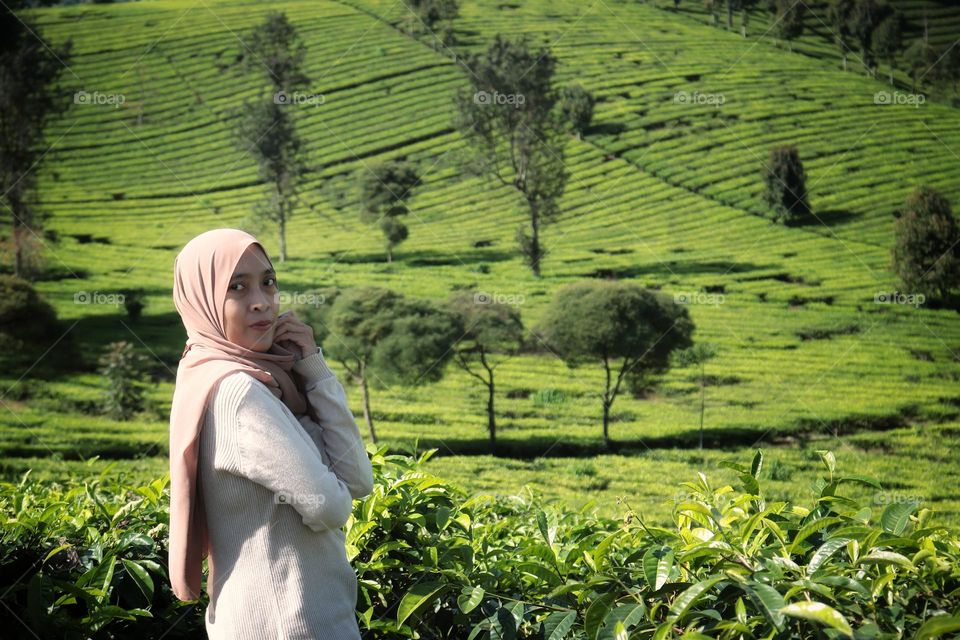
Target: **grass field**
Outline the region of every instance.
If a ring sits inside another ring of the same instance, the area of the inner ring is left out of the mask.
[[[764,35],[765,17],[752,19],[749,39],[709,24],[700,3],[684,3],[676,14],[661,3],[592,2],[464,3],[458,23],[456,52],[483,50],[496,34],[529,34],[557,55],[559,83],[580,83],[599,98],[593,125],[580,140],[570,138],[565,161],[571,174],[558,221],[544,230],[549,254],[538,280],[523,266],[511,237],[524,214],[517,194],[462,173],[455,158],[463,143],[452,127],[454,92],[468,80],[449,50],[436,51],[394,27],[407,9],[391,0],[346,2],[278,2],[308,43],[307,72],[325,104],[298,111],[298,123],[312,153],[304,200],[288,227],[289,260],[278,267],[281,289],[297,293],[324,286],[383,285],[412,296],[439,300],[460,286],[516,297],[527,328],[537,324],[557,286],[588,277],[615,276],[675,294],[689,294],[696,340],[717,343],[721,354],[707,367],[706,452],[696,452],[699,392],[694,370],[673,369],[652,397],[617,399],[610,436],[624,445],[619,455],[599,454],[601,367],[570,369],[551,353],[513,357],[497,370],[499,437],[511,457],[486,456],[484,389],[454,367],[441,382],[428,386],[374,388],[372,403],[380,441],[399,447],[439,448],[431,467],[469,490],[515,493],[525,484],[578,508],[592,501],[608,515],[619,512],[618,497],[662,520],[679,483],[697,469],[733,481],[718,461],[749,459],[755,446],[766,449],[774,491],[801,498],[820,465],[815,449],[833,448],[842,469],[875,475],[885,483],[876,505],[914,495],[960,525],[957,438],[960,433],[960,323],[955,311],[875,302],[876,294],[899,288],[889,265],[893,212],[918,183],[934,186],[960,208],[960,122],[956,109],[932,99],[920,107],[874,104],[876,92],[891,90],[884,77],[840,70],[835,46],[814,29],[790,52]],[[171,299],[173,257],[187,240],[210,227],[241,226],[261,192],[252,158],[233,141],[234,110],[257,91],[259,79],[241,68],[245,36],[268,10],[260,2],[164,0],[31,11],[44,36],[56,44],[72,37],[75,51],[63,80],[78,91],[124,94],[124,106],[77,105],[48,129],[51,150],[41,170],[41,196],[60,239],[47,245],[49,264],[63,276],[38,282],[90,362],[110,341],[126,339],[150,357],[159,381],[150,394],[156,408],[133,422],[119,423],[82,410],[101,393],[95,373],[32,381],[30,372],[6,371],[0,437],[3,474],[11,478],[30,468],[41,477],[65,478],[115,462],[115,469],[146,476],[166,471],[167,413],[184,333]],[[358,222],[356,181],[378,161],[402,156],[421,163],[425,182],[411,202],[410,238],[386,264],[377,234]],[[760,171],[772,145],[797,144],[819,222],[796,229],[764,221]],[[111,292],[124,287],[145,287],[148,305],[140,322],[132,324],[119,306],[75,303],[77,292]],[[928,2],[906,2],[911,17],[930,10],[931,39],[943,44],[957,38],[959,10]],[[17,402],[18,388],[32,383],[47,396]],[[274,254],[279,246],[273,231],[253,229]],[[563,402],[536,403],[542,390],[561,390]],[[355,411],[360,416],[359,389],[345,385]],[[697,303],[705,290],[722,294],[716,303]],[[696,102],[703,95],[723,98],[722,106]],[[80,458],[102,457],[88,467]]]

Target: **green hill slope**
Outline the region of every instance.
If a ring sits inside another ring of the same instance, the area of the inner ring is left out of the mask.
[[[591,131],[568,145],[569,181],[559,222],[546,228],[545,279],[537,280],[523,267],[511,238],[524,213],[515,193],[461,174],[456,161],[460,138],[452,131],[453,92],[467,81],[448,50],[437,52],[391,27],[403,10],[401,3],[367,1],[351,3],[156,2],[58,8],[32,12],[45,37],[59,43],[72,36],[76,54],[64,79],[80,91],[124,94],[124,106],[78,105],[51,127],[41,195],[61,240],[49,248],[51,263],[77,276],[38,284],[91,355],[111,340],[130,339],[172,371],[184,337],[169,294],[173,259],[182,244],[209,227],[240,225],[261,194],[253,161],[232,139],[233,110],[257,90],[258,78],[243,71],[244,35],[271,9],[285,10],[308,44],[307,72],[324,103],[297,112],[313,156],[304,194],[310,208],[298,211],[288,228],[289,261],[280,267],[280,287],[294,292],[327,285],[381,284],[409,295],[440,298],[459,285],[521,297],[524,322],[533,327],[557,285],[584,277],[612,275],[677,294],[722,293],[721,304],[690,304],[699,339],[721,345],[708,392],[707,426],[712,446],[745,447],[774,438],[823,437],[869,463],[913,470],[907,485],[949,511],[957,511],[958,495],[933,489],[939,481],[916,470],[918,460],[935,463],[945,452],[916,442],[889,461],[876,448],[929,433],[956,438],[956,429],[932,424],[956,420],[960,326],[955,312],[875,303],[875,295],[898,287],[889,266],[893,208],[920,182],[936,186],[960,208],[960,122],[953,109],[931,101],[919,108],[873,103],[886,83],[836,69],[836,60],[789,52],[646,4],[604,2],[469,3],[457,24],[460,51],[483,49],[495,33],[530,34],[552,46],[561,83],[578,82],[600,98]],[[523,456],[587,453],[598,442],[600,368],[571,370],[550,354],[515,358],[503,365],[498,383],[502,441]],[[485,441],[484,395],[469,376],[453,370],[433,387],[379,389],[372,400],[379,433],[385,441],[438,447],[450,457],[450,474],[479,482],[482,470],[502,468],[481,455]],[[162,456],[167,426],[161,419],[134,430],[35,407],[2,419],[6,456],[91,455],[101,450]],[[693,370],[674,370],[653,399],[619,398],[611,435],[647,456],[694,442],[699,407]],[[399,248],[394,265],[385,264],[377,234],[358,222],[353,184],[375,162],[399,155],[422,163],[426,184],[411,203],[410,239]],[[797,144],[820,223],[786,230],[762,219],[760,169],[772,145]],[[150,302],[141,326],[122,324],[117,308],[73,303],[77,291],[110,291],[129,286],[145,286]],[[96,379],[78,377],[51,387],[68,398],[91,395]],[[560,407],[538,406],[532,400],[538,389],[562,389],[567,399]],[[634,472],[673,487],[640,457]],[[724,97],[721,107],[680,98],[705,94]],[[675,465],[693,464],[684,454],[663,453]],[[832,437],[864,430],[860,444]],[[157,390],[158,401],[170,401],[169,381]],[[269,229],[262,234],[273,251],[278,245]],[[901,428],[889,438],[872,430]]]

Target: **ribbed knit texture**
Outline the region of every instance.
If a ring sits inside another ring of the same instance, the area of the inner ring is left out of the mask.
[[[298,422],[291,412],[263,383],[242,371],[224,377],[211,397],[201,434],[199,471],[210,536],[208,595],[210,600],[205,619],[210,640],[358,640],[360,636],[356,615],[357,577],[346,556],[344,526],[352,513],[352,500],[371,494],[373,484],[372,467],[342,386],[319,352],[295,363],[294,369],[306,378],[305,392],[321,421],[319,425],[306,415]]]

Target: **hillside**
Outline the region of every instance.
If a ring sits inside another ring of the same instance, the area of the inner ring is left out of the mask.
[[[697,340],[716,342],[722,354],[709,368],[707,427],[712,448],[801,442],[799,448],[783,448],[784,464],[800,474],[816,465],[813,448],[838,447],[882,477],[902,474],[900,492],[917,494],[954,517],[960,514],[956,463],[936,439],[958,438],[960,323],[955,311],[874,302],[877,294],[898,289],[889,265],[893,212],[919,183],[937,187],[960,209],[960,119],[947,104],[876,105],[873,96],[889,84],[837,68],[837,58],[794,52],[710,26],[693,10],[676,14],[642,2],[471,2],[460,9],[457,51],[481,51],[496,33],[531,36],[548,44],[559,59],[558,82],[581,84],[599,98],[592,129],[567,147],[568,184],[559,221],[544,230],[549,254],[539,281],[524,268],[511,238],[524,213],[514,192],[463,175],[456,160],[461,141],[452,128],[453,92],[467,82],[451,51],[436,51],[391,26],[405,9],[398,2],[276,2],[268,7],[286,11],[309,46],[306,71],[325,104],[299,111],[299,125],[313,155],[304,194],[310,208],[296,212],[289,227],[287,264],[279,265],[281,288],[293,291],[374,283],[435,300],[461,285],[521,298],[524,323],[532,328],[558,285],[585,277],[615,276],[675,294],[722,293],[722,304],[690,304]],[[41,174],[41,195],[61,240],[49,246],[50,263],[69,277],[38,283],[91,356],[111,340],[130,339],[170,374],[154,396],[169,405],[172,375],[184,336],[170,296],[173,257],[188,239],[213,226],[240,226],[260,194],[254,163],[232,138],[236,107],[257,91],[259,78],[243,70],[244,37],[269,8],[257,3],[162,1],[55,8],[31,12],[47,39],[74,42],[74,58],[64,80],[77,90],[125,95],[124,106],[77,105],[47,132],[53,146]],[[504,489],[557,472],[551,459],[498,461],[484,455],[484,396],[469,376],[452,368],[436,386],[376,390],[372,402],[384,441],[440,448],[436,468],[478,488]],[[599,438],[599,369],[573,371],[550,354],[511,359],[499,371],[501,438],[525,458],[590,453]],[[689,448],[699,416],[694,371],[673,370],[654,398],[618,398],[611,435],[636,455],[597,458],[595,472],[575,473],[565,491],[576,494],[582,476],[608,478],[598,495],[610,503],[618,492],[651,497],[697,463]],[[151,469],[162,469],[167,425],[163,420],[126,425],[38,405],[18,407],[1,421],[6,469],[14,472],[51,455],[145,457]],[[356,217],[356,177],[382,159],[402,156],[420,163],[427,178],[411,204],[410,237],[386,265],[378,238]],[[789,230],[762,219],[760,170],[772,145],[798,145],[819,223]],[[144,286],[150,299],[143,322],[132,328],[114,306],[74,304],[77,291],[109,291]],[[63,398],[92,397],[100,380],[91,374],[49,384]],[[560,389],[568,400],[559,406],[538,406],[532,398],[543,389]],[[721,107],[674,100],[679,93],[723,95]],[[273,252],[278,243],[269,229],[261,234]],[[778,490],[801,491],[787,475]],[[707,454],[710,465],[726,456],[720,451]],[[359,393],[347,387],[359,415]]]

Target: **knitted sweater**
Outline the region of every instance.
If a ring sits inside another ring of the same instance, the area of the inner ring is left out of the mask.
[[[294,370],[306,377],[304,392],[320,419],[319,425],[306,415],[298,422],[288,407],[261,382],[243,371],[224,376],[212,393],[201,432],[199,474],[208,523],[209,545],[207,592],[210,600],[204,619],[210,640],[358,640],[360,636],[356,615],[357,577],[346,556],[344,526],[352,512],[352,500],[371,494],[373,484],[372,467],[340,382],[327,366],[320,351],[294,364]]]

